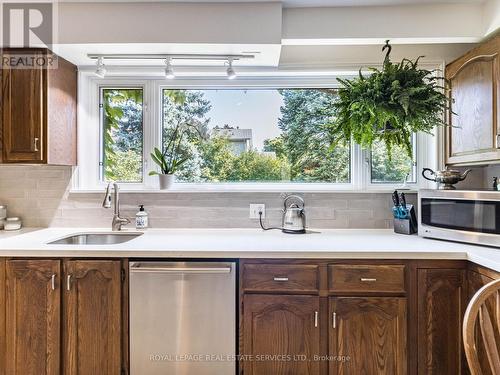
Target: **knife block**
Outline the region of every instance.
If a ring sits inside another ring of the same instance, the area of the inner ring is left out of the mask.
[[[417,233],[417,224],[415,211],[413,205],[407,205],[406,208],[408,212],[408,218],[402,219],[398,218],[394,218],[394,232],[399,234],[403,234],[410,235]]]

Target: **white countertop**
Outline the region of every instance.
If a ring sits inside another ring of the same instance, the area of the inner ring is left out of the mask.
[[[311,231],[306,235],[284,234],[279,231],[264,231],[257,229],[148,229],[140,236],[125,243],[110,245],[48,245],[47,243],[71,234],[87,232],[110,233],[108,229],[70,228],[52,228],[42,229],[29,228],[16,232],[8,232],[0,231],[0,256],[9,257],[103,257],[164,258],[168,257],[187,258],[295,258],[366,259],[451,259],[468,260],[500,272],[500,249],[427,239],[415,235],[411,236],[395,234],[392,230],[348,229]]]

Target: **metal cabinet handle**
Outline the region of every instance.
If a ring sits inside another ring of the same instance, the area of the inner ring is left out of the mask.
[[[500,134],[497,134],[496,139],[496,148],[500,148]]]
[[[319,315],[318,311],[315,311],[314,314],[314,327],[317,328],[318,326]]]
[[[70,291],[71,289],[71,277],[72,277],[71,275],[67,275],[66,285],[67,291]]]
[[[360,281],[363,282],[375,282],[378,280],[375,278],[361,278]]]
[[[274,277],[273,280],[279,282],[285,282],[289,280],[289,278],[287,277]]]
[[[38,143],[39,139],[40,138],[36,137],[34,139],[34,151],[37,152],[39,151],[38,147]]]
[[[333,312],[333,314],[332,325],[335,330],[336,327],[336,312]]]
[[[51,289],[54,290],[55,290],[55,282],[56,274],[52,274],[51,279]]]

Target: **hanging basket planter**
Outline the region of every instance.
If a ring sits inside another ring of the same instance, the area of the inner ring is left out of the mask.
[[[381,141],[386,145],[389,157],[394,147],[399,146],[404,148],[409,157],[413,157],[411,140],[412,134],[418,132],[431,133],[436,126],[445,125],[444,118],[444,113],[449,107],[450,100],[446,94],[445,79],[436,75],[434,71],[417,68],[420,57],[413,61],[405,58],[399,63],[394,63],[390,61],[391,46],[388,39],[382,51],[387,50],[382,69],[369,68],[371,74],[363,75],[360,68],[358,77],[353,79],[338,79],[341,87],[337,90],[338,100],[334,103],[335,115],[334,119],[327,127],[333,146],[340,142],[345,144],[353,140],[364,148],[370,149],[374,142]]]

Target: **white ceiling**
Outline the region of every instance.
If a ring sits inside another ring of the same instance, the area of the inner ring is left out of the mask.
[[[487,0],[60,0],[60,2],[76,3],[81,2],[134,2],[138,3],[145,2],[150,2],[203,3],[243,3],[276,2],[281,2],[286,7],[347,7],[370,6],[410,5],[427,4],[480,4],[485,2]]]

